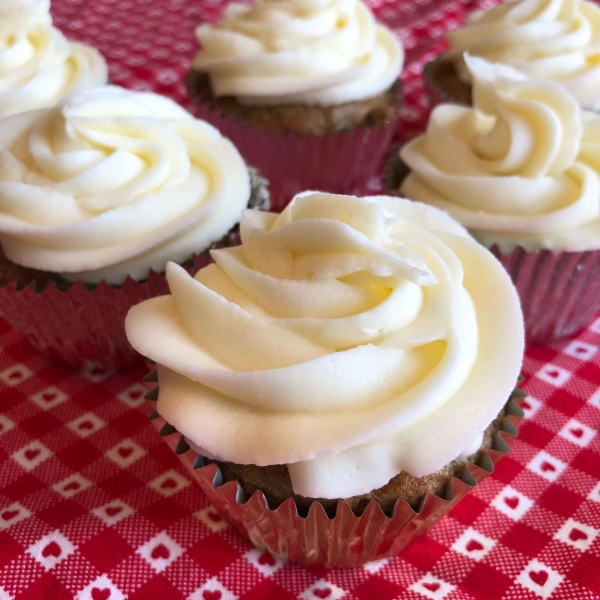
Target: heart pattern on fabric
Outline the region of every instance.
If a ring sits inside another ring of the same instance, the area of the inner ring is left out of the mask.
[[[36,449],[30,449],[25,451],[25,456],[27,460],[31,461],[35,459],[41,452],[42,451],[38,448]]]
[[[547,581],[549,576],[547,571],[543,570],[537,571],[530,571],[529,574],[530,579],[536,584],[541,587],[543,587]]]
[[[574,527],[569,534],[569,539],[575,542],[575,541],[586,540],[588,539],[588,535],[580,529],[575,528]]]
[[[467,544],[465,549],[469,552],[479,551],[484,549],[484,547],[479,541],[475,540],[470,540]]]
[[[9,521],[15,517],[19,514],[19,510],[9,510],[5,511],[0,515],[4,521]]]
[[[212,511],[210,511],[206,513],[208,517],[212,522],[217,523],[221,521],[222,521],[222,517],[217,513]]]
[[[151,554],[151,558],[155,560],[162,559],[168,559],[170,556],[170,552],[168,548],[163,544],[159,544],[152,550]]]
[[[108,588],[100,588],[94,587],[91,591],[92,600],[108,600],[111,595],[111,590]]]
[[[123,448],[119,448],[118,452],[120,456],[124,459],[128,457],[133,453],[134,449],[130,447],[125,447]]]
[[[42,551],[42,557],[47,558],[51,556],[57,558],[63,553],[59,545],[56,541],[51,541]]]
[[[436,582],[423,582],[422,585],[424,588],[432,592],[435,592],[439,590],[441,586],[441,584]]]

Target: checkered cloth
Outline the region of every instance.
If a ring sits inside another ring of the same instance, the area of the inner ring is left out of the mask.
[[[580,600],[600,598],[600,350],[600,318],[576,338],[544,347],[529,347],[524,365],[524,388],[530,395],[523,404],[526,415],[510,454],[500,462],[496,472],[470,494],[428,534],[414,543],[398,557],[349,571],[308,570],[283,563],[259,551],[221,519],[147,420],[140,371],[114,375],[92,368],[78,374],[48,363],[25,343],[21,336],[0,319],[0,600],[124,599],[138,600],[365,599],[527,599],[548,598]],[[108,58],[112,80],[125,86],[164,93],[187,105],[181,81],[196,47],[192,29],[202,19],[217,19],[223,8],[221,0],[54,0],[54,22],[72,38],[95,44]],[[407,101],[398,132],[405,138],[422,129],[427,112],[419,75],[422,64],[441,51],[444,30],[460,24],[473,3],[442,0],[371,0],[378,16],[400,34],[408,52],[403,88]]]

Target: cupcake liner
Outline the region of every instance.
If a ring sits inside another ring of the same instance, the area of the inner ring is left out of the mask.
[[[0,308],[2,316],[16,329],[22,333],[30,344],[46,357],[76,369],[98,367],[104,370],[127,369],[143,363],[143,357],[133,349],[126,337],[124,324],[127,313],[135,305],[147,299],[170,293],[165,274],[151,270],[147,279],[139,282],[129,277],[118,287],[103,281],[95,286],[81,282],[52,281],[44,287],[34,280],[24,283],[18,280],[0,280]],[[239,245],[240,241],[237,225],[219,241],[203,252],[193,256],[182,265],[192,275],[212,262],[210,249]],[[269,196],[265,186],[266,182],[253,168],[249,168],[252,185],[252,195],[248,204],[249,208],[269,209]]]
[[[395,122],[386,127],[359,128],[353,131],[327,135],[320,137],[308,135],[300,136],[267,131],[257,126],[252,127],[227,116],[194,98],[197,117],[210,123],[234,143],[244,158],[259,169],[270,182],[271,210],[282,211],[296,193],[309,190],[325,191],[343,194],[361,193],[370,178],[376,175],[381,164],[396,127]]]
[[[502,253],[498,245],[494,244],[489,249],[503,265],[511,277],[520,297],[525,322],[526,338],[529,343],[542,343],[560,339],[574,334],[589,322],[600,310],[600,250],[580,252],[555,252],[543,249],[531,253],[519,246],[509,253]]]
[[[51,282],[43,291],[36,288],[35,281],[23,287],[19,282],[11,281],[0,287],[0,306],[3,316],[13,327],[21,332],[32,346],[49,358],[76,369],[94,367],[99,367],[105,370],[129,368],[142,363],[144,359],[130,345],[125,335],[124,320],[130,308],[146,299],[170,293],[165,274],[151,271],[147,280],[138,282],[128,277],[120,287],[112,286],[104,281],[93,287],[80,282],[64,285]],[[193,258],[193,265],[186,269],[193,274],[212,261],[207,252]]]
[[[154,387],[144,396],[152,406],[151,421],[169,446],[175,453],[221,516],[249,539],[256,547],[266,550],[277,558],[306,566],[336,568],[357,567],[371,561],[395,556],[410,542],[430,529],[466,494],[492,472],[496,463],[508,452],[509,444],[517,433],[517,425],[523,413],[515,399],[523,397],[524,393],[517,388],[505,406],[506,415],[503,422],[503,430],[496,433],[493,447],[485,452],[477,464],[469,463],[460,478],[453,477],[447,487],[444,498],[427,492],[420,509],[416,511],[403,500],[398,500],[391,515],[386,515],[376,501],[370,501],[362,515],[356,516],[345,502],[339,500],[334,518],[330,518],[317,500],[313,502],[306,517],[299,516],[295,501],[291,497],[275,510],[270,509],[263,493],[258,490],[247,500],[240,485],[234,481],[224,483],[218,465],[205,463],[204,458],[189,447],[183,436],[154,410],[154,404],[158,396],[158,387]],[[155,370],[145,378],[146,382],[157,382]]]

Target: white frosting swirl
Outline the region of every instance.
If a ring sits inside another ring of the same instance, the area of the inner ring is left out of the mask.
[[[196,32],[203,49],[193,62],[193,68],[210,74],[214,93],[218,96],[236,96],[239,101],[251,105],[303,103],[324,106],[371,98],[387,90],[399,78],[405,56],[401,44],[387,28],[377,24],[371,11],[359,0],[256,0],[251,6],[235,3],[229,5],[223,21],[217,25],[201,25]]]
[[[95,49],[76,43],[70,43],[59,30],[53,27],[49,10],[50,0],[3,0],[0,4],[0,118],[26,111],[52,107],[65,94],[87,88],[107,84],[107,67],[103,58]]]
[[[590,113],[582,113],[575,100],[557,83],[531,80],[507,66],[490,64],[482,59],[465,56],[474,80],[474,108],[440,104],[432,113],[426,132],[401,149],[400,156],[411,172],[401,185],[400,192],[408,198],[429,203],[447,211],[487,246],[497,243],[507,253],[519,244],[531,252],[541,248],[560,251],[580,251],[600,248],[600,117]]]
[[[193,117],[173,101],[155,94],[134,92],[111,86],[86,90],[67,96],[53,109],[29,112],[6,118],[0,124],[0,240],[7,255],[13,262],[24,266],[63,274],[70,279],[97,282],[104,279],[118,285],[129,275],[135,279],[146,278],[150,268],[163,271],[168,260],[181,262],[206,249],[237,223],[250,195],[249,174],[241,156],[232,144],[210,125]]]
[[[462,55],[465,51],[493,62],[503,63],[515,67],[532,78],[558,81],[575,97],[583,108],[600,110],[600,8],[592,2],[581,0],[522,0],[517,2],[508,0],[486,12],[476,12],[470,15],[466,26],[448,34],[450,49],[449,55],[455,59],[462,79],[470,81],[469,73],[462,62]]]
[[[382,486],[403,469],[417,476],[433,473],[472,445],[504,405],[518,376],[523,350],[523,325],[517,294],[501,265],[446,214],[425,205],[389,197],[358,198],[310,192],[297,196],[281,216],[245,211],[241,219],[242,247],[212,252],[216,264],[201,270],[194,279],[179,267],[170,263],[166,269],[172,295],[144,302],[130,310],[125,326],[133,347],[159,364],[160,391],[157,410],[195,445],[229,462],[260,465],[287,464],[295,493],[310,497],[350,497]]]

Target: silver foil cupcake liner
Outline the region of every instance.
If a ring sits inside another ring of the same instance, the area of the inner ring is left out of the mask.
[[[526,338],[529,343],[542,343],[549,342],[573,335],[593,319],[600,309],[600,250],[580,252],[554,252],[542,249],[535,252],[529,252],[519,245],[511,253],[502,253],[496,244],[489,248],[503,265],[511,277],[520,297],[525,322]]]
[[[356,516],[347,504],[340,500],[334,517],[329,517],[318,500],[313,502],[306,517],[299,515],[296,504],[291,497],[274,510],[270,509],[263,493],[258,490],[248,499],[237,481],[225,482],[217,465],[205,463],[204,458],[189,447],[184,437],[155,410],[155,403],[158,397],[158,387],[154,387],[144,396],[152,406],[150,419],[160,434],[223,518],[249,539],[257,547],[280,559],[311,567],[343,568],[358,567],[368,562],[395,556],[413,540],[426,532],[445,515],[474,487],[493,472],[495,464],[508,452],[510,443],[517,434],[517,425],[523,414],[517,400],[526,394],[516,388],[506,405],[502,431],[496,433],[493,447],[485,452],[477,464],[469,463],[460,477],[453,477],[449,483],[444,498],[427,492],[417,512],[403,500],[398,500],[391,515],[386,515],[377,502],[371,500],[361,516]],[[145,377],[145,382],[157,382],[156,371]]]
[[[249,126],[235,119],[226,116],[197,99],[193,99],[196,111],[195,116],[212,124],[226,137],[232,141],[246,160],[257,167],[270,182],[271,210],[281,212],[298,192],[310,190],[347,194],[361,193],[371,178],[377,174],[396,128],[395,122],[386,127],[363,128],[320,137],[312,136],[283,135],[277,132],[269,132],[257,126]]]

